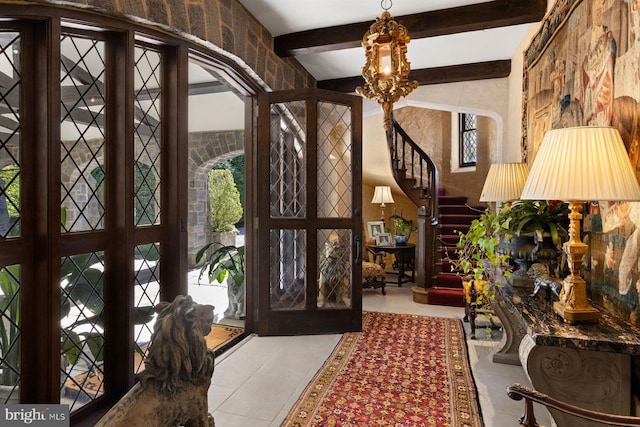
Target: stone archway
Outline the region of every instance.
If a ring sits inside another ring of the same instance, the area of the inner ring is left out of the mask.
[[[188,209],[188,267],[195,267],[195,257],[198,250],[203,246],[211,242],[211,232],[209,224],[209,210],[207,180],[208,172],[216,165],[244,153],[244,130],[233,130],[231,131],[207,132],[193,132],[189,134],[188,195],[189,204]]]

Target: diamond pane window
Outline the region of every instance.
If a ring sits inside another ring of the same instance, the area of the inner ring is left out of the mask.
[[[134,140],[136,164],[135,168],[134,199],[134,225],[139,226],[160,224],[161,154],[161,57],[158,52],[136,45],[135,53]]]
[[[160,248],[158,243],[137,246],[134,253],[135,257],[134,265],[135,269],[135,329],[134,334],[135,344],[134,367],[134,373],[138,373],[144,369],[144,361],[146,358],[155,320],[155,313],[153,308],[160,300],[160,274],[159,270]]]
[[[20,369],[19,365],[20,351],[19,345],[20,341],[20,268],[17,264],[0,269],[0,383],[5,391],[0,398],[0,405],[18,403],[19,397]]]
[[[306,294],[306,230],[275,229],[270,231],[270,304],[272,310],[301,310],[305,308]]]
[[[351,282],[351,230],[343,229],[324,229],[318,231],[317,239],[318,245],[318,280],[319,288],[318,307],[326,309],[351,307],[352,291]]]
[[[477,156],[477,115],[462,113],[459,115],[460,127],[459,146],[460,160],[459,158],[460,167],[476,166]]]
[[[62,225],[64,232],[85,231],[103,229],[105,207],[104,194],[99,189],[102,185],[102,181],[96,181],[95,176],[104,176],[104,173],[96,175],[95,170],[103,168],[105,140],[104,118],[105,114],[105,92],[104,81],[105,75],[104,42],[67,35],[63,35],[61,41],[61,185],[63,216],[66,220]]]
[[[270,214],[272,218],[293,217],[306,217],[306,162],[305,158],[307,146],[306,137],[303,130],[305,121],[305,103],[301,101],[295,101],[284,104],[273,104],[272,109],[272,132],[270,140],[270,163],[271,167],[270,182]]]
[[[318,185],[317,194],[317,217],[322,218],[339,218],[351,216],[352,201],[351,140],[351,111],[349,107],[337,104],[320,102],[318,103],[317,174]]]
[[[20,61],[20,34],[12,32],[0,32],[0,71],[4,77],[3,82],[0,86],[0,137],[0,238],[20,237],[20,173],[21,169],[20,160],[20,88],[21,84]]]
[[[104,394],[104,371],[103,367],[104,333],[103,327],[104,305],[103,281],[104,271],[103,253],[99,252],[63,257],[61,263],[61,348],[62,354],[61,377],[61,403],[67,403],[72,412]]]

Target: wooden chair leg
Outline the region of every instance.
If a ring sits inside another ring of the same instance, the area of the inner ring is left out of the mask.
[[[469,293],[470,297],[469,310],[469,314],[470,320],[469,320],[471,332],[471,338],[475,340],[476,318],[476,309],[477,291],[476,291],[474,282],[472,279]]]

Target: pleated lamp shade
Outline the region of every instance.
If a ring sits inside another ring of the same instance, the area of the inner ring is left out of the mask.
[[[525,163],[497,163],[491,165],[480,196],[479,201],[484,202],[505,202],[519,199],[526,180],[529,173],[529,166]]]
[[[390,186],[376,186],[374,191],[374,195],[371,203],[387,204],[385,203],[394,203]]]
[[[521,199],[577,201],[625,201],[640,200],[640,186],[619,133],[614,127],[574,127],[553,130],[546,132],[521,195]]]

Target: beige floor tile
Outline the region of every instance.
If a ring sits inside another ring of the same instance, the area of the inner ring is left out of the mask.
[[[242,427],[279,426],[301,393],[330,354],[339,340],[340,335],[314,335],[294,337],[250,337],[217,359],[209,397],[210,409],[215,416],[217,425],[223,427]],[[477,386],[483,417],[487,427],[508,427],[515,426],[525,404],[511,400],[506,394],[506,387],[515,382],[529,384],[522,367],[492,363],[491,356],[500,346],[500,333],[495,334],[491,339],[482,339],[482,333],[477,334],[479,339],[469,340],[469,325],[464,323],[472,369]],[[462,319],[464,312],[462,308],[422,305],[413,302],[411,289],[412,284],[387,285],[387,295],[382,296],[379,290],[363,290],[363,310],[447,317]],[[549,425],[543,410],[539,408],[536,413],[542,424]],[[224,306],[225,302],[206,301],[218,306]],[[226,295],[217,289],[209,295]]]

